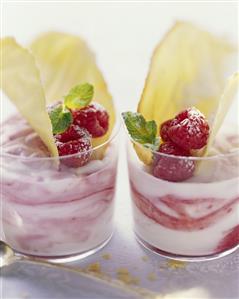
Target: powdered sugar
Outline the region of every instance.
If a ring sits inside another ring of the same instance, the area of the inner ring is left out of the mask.
[[[195,108],[189,108],[183,111],[176,116],[177,124],[173,125],[168,128],[168,135],[171,140],[176,144],[186,150],[200,149],[206,145],[209,135],[209,126],[204,116]]]

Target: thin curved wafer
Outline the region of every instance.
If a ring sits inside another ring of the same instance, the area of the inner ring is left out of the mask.
[[[239,90],[239,73],[237,72],[228,79],[225,87],[219,102],[218,108],[216,112],[215,118],[213,122],[212,127],[207,145],[204,151],[204,155],[207,155],[210,150],[210,149],[213,144],[218,131],[223,123],[223,122],[232,103],[235,98],[236,95]]]
[[[94,96],[93,101],[98,102],[106,108],[110,116],[110,123],[108,132],[103,137],[97,138],[93,138],[92,142],[94,147],[95,147],[107,141],[111,134],[115,121],[115,111],[113,102],[110,93],[108,92],[106,84],[100,71],[96,64],[94,55],[89,49],[85,42],[79,37],[63,33],[55,32],[50,32],[42,35],[30,45],[39,66],[48,103],[54,102],[60,99],[74,86],[81,83],[88,82],[94,86]]]
[[[1,40],[1,68],[0,66],[1,74],[1,87],[10,100],[14,103],[18,110],[29,123],[31,126],[38,134],[49,150],[52,156],[58,156],[57,148],[54,141],[51,122],[46,109],[46,101],[43,87],[41,83],[40,75],[33,56],[28,50],[22,47],[12,38],[8,37]]]
[[[183,22],[177,22],[166,35],[156,48],[152,57],[149,71],[138,107],[138,111],[148,120],[155,120],[159,127],[164,121],[174,117],[180,111],[192,106],[198,108],[206,117],[211,125],[215,117],[223,90],[225,85],[225,65],[235,52],[235,48],[229,43],[223,39],[217,37],[189,23]],[[137,150],[139,158],[146,155],[141,153]]]

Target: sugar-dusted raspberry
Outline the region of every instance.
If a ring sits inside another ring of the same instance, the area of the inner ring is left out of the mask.
[[[194,161],[187,158],[190,154],[188,151],[181,148],[169,141],[160,145],[159,153],[154,156],[153,175],[164,180],[176,182],[183,181],[191,177],[192,177],[195,167]],[[160,153],[169,155],[174,155],[173,157],[162,155]],[[181,156],[183,157],[176,157]]]
[[[177,123],[170,126],[167,131],[169,139],[182,148],[186,150],[193,150],[200,149],[206,145],[209,135],[209,126],[204,116],[195,108],[189,108],[183,111],[176,116]]]
[[[84,138],[89,138],[90,136],[87,130],[83,128],[82,128],[75,124],[71,124],[71,126],[64,132],[60,134],[58,134],[54,136],[56,140],[61,142],[65,143],[69,141]]]
[[[87,129],[90,134],[94,137],[100,137],[104,135],[107,131],[109,126],[109,116],[105,108],[99,104],[98,103],[94,103],[92,104],[87,106],[79,110],[76,110],[72,111],[74,120],[74,123],[79,125],[79,126]]]
[[[159,148],[159,152],[169,155],[182,156],[190,156],[190,152],[179,147],[177,145],[170,141],[167,142],[163,143],[162,143]]]
[[[168,129],[172,126],[177,124],[178,122],[178,120],[176,119],[171,119],[169,120],[168,120],[162,123],[160,127],[160,135],[162,140],[166,142],[166,141],[170,141],[170,139],[168,135]]]
[[[90,159],[92,146],[90,137],[85,137],[69,141],[64,143],[57,140],[56,144],[58,149],[59,156],[63,156],[65,157],[61,159],[61,162],[69,167],[80,167],[86,164],[89,160]],[[73,155],[74,156],[69,156],[69,155]]]

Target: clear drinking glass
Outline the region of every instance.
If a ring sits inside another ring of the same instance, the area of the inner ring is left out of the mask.
[[[18,151],[17,155],[5,153],[4,148],[4,124],[1,130],[1,135],[3,142],[1,149],[1,160],[0,167],[1,175],[2,211],[1,215],[2,233],[2,239],[13,247],[17,252],[41,257],[56,261],[67,261],[84,257],[95,252],[108,242],[113,232],[113,220],[114,200],[118,153],[117,149],[119,126],[116,126],[110,140],[88,152],[58,158],[46,157],[36,157],[34,152],[29,157],[24,157],[24,146],[32,145],[40,151],[42,144],[38,147],[35,143],[39,140],[35,133],[28,134],[25,130],[32,130],[28,127],[20,130],[15,117],[16,124],[12,119],[12,126],[7,126],[7,135],[12,137],[13,145],[9,139],[8,147],[15,147],[14,152]],[[84,166],[76,168],[68,167],[72,159],[91,154],[91,160]],[[14,134],[19,134],[21,132],[27,136],[24,140],[25,144],[14,145]]]
[[[239,151],[235,150],[224,154],[216,154],[210,157],[186,157],[174,156],[151,151],[129,139],[128,146],[128,164],[134,222],[134,228],[137,239],[142,245],[156,253],[172,258],[186,260],[200,260],[217,258],[238,249],[239,239]],[[172,163],[177,166],[175,172],[180,172],[180,165],[189,165],[193,163],[196,167],[193,176],[185,181],[175,182],[164,180],[154,176],[152,170],[156,162],[160,160]],[[140,161],[133,146],[146,155],[152,155],[153,165],[147,166]],[[233,143],[238,143],[238,136],[228,136],[223,146],[230,148]]]

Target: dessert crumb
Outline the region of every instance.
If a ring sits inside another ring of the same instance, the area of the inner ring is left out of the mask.
[[[138,285],[139,283],[139,279],[136,277],[132,276],[129,272],[127,268],[119,268],[117,271],[117,278],[121,281],[127,284],[133,284]]]
[[[106,260],[110,260],[112,258],[111,254],[107,253],[105,254],[104,255],[103,253],[102,258]]]
[[[169,268],[168,267],[163,265],[159,265],[159,269],[161,270],[165,270]]]
[[[22,299],[29,299],[30,298],[30,294],[26,292],[22,293],[21,292],[20,297]]]
[[[99,262],[95,262],[97,263],[93,263],[87,266],[87,270],[91,272],[97,273],[101,273],[101,266]]]
[[[142,260],[145,262],[147,262],[149,259],[149,257],[147,256],[142,256]]]
[[[167,261],[167,267],[173,269],[184,269],[186,266],[186,262],[175,260],[171,260]]]
[[[157,277],[155,273],[153,272],[152,272],[147,275],[147,279],[150,281],[156,281],[157,279]]]

